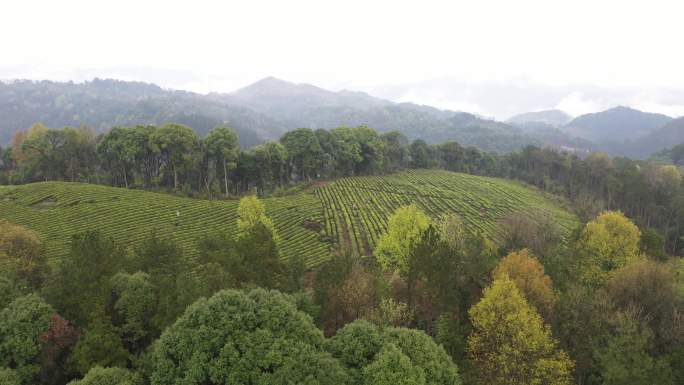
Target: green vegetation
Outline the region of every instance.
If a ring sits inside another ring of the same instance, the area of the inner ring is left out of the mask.
[[[342,243],[342,248],[363,255],[370,255],[380,236],[387,228],[387,220],[396,209],[404,205],[414,204],[435,220],[447,214],[455,214],[460,217],[468,231],[481,233],[497,240],[503,233],[497,222],[512,212],[530,213],[540,210],[551,214],[566,232],[578,224],[573,215],[560,208],[558,203],[540,193],[513,181],[441,171],[415,170],[384,176],[344,178],[315,190],[323,205],[327,233]]]
[[[0,321],[0,375],[1,383],[59,385],[81,378],[84,384],[220,384],[224,383],[393,384],[571,384],[596,385],[651,384],[673,385],[684,381],[684,303],[680,256],[684,246],[684,187],[679,169],[592,154],[585,158],[532,147],[511,155],[495,156],[451,142],[433,146],[419,140],[410,143],[399,133],[380,134],[365,126],[329,130],[298,129],[273,142],[245,151],[238,149],[231,129],[219,127],[206,138],[197,138],[189,127],[171,125],[120,128],[98,138],[85,128],[53,130],[37,125],[18,135],[13,147],[1,153],[0,176],[10,183],[47,182],[0,188]],[[515,181],[457,173],[514,177],[538,187],[540,191]],[[90,184],[57,182],[66,180],[132,187],[126,189]],[[141,190],[165,187],[176,195]]]
[[[184,198],[163,194],[94,185],[49,182],[21,186],[4,189],[0,198],[0,217],[25,226],[39,233],[46,247],[46,254],[51,258],[63,256],[67,252],[70,235],[89,230],[99,230],[124,245],[132,246],[137,244],[154,230],[160,235],[173,237],[190,257],[196,256],[196,241],[201,235],[215,231],[226,231],[233,236],[237,231],[237,213],[238,201],[213,201]],[[281,254],[286,258],[299,254],[308,264],[315,264],[326,259],[330,245],[321,241],[321,235],[304,227],[306,221],[317,223],[322,220],[320,204],[314,196],[309,194],[300,194],[295,196],[265,199],[268,214],[275,223],[278,233],[282,237]]]
[[[539,210],[548,211],[567,231],[577,223],[575,217],[541,193],[515,182],[442,171],[427,171],[419,170],[384,176],[345,178],[296,195],[263,199],[268,214],[274,223],[279,239],[280,254],[286,259],[296,256],[301,257],[308,266],[317,265],[329,258],[331,247],[338,243],[345,250],[369,256],[394,210],[402,205],[415,204],[436,220],[447,213],[458,214],[469,231],[478,231],[495,239],[502,234],[496,223],[506,215],[516,212],[529,213]],[[202,234],[226,230],[233,237],[237,232],[237,201],[214,201],[185,198],[163,194],[78,183],[48,182],[12,187],[5,186],[0,192],[0,217],[36,231],[44,242],[48,258],[57,258],[66,254],[70,234],[96,229],[123,245],[132,246],[137,244],[154,230],[160,235],[174,238],[191,258],[197,255],[196,242]]]

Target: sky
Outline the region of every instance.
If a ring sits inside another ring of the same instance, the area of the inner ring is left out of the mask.
[[[577,115],[621,105],[677,116],[684,116],[684,51],[682,47],[684,6],[681,1],[544,0],[412,1],[392,0],[290,1],[174,1],[124,0],[110,1],[44,1],[24,0],[0,2],[0,79],[83,81],[96,77],[153,82],[164,87],[199,92],[229,92],[268,76],[335,90],[346,89],[359,90],[395,101],[408,101],[504,119],[516,113],[555,108]]]

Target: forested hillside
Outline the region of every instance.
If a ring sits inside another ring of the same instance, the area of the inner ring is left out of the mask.
[[[200,134],[204,134],[216,125],[228,123],[240,133],[241,145],[246,146],[258,144],[266,138],[278,135],[283,126],[268,117],[245,108],[213,102],[204,96],[188,92],[165,90],[155,85],[144,83],[96,79],[92,81],[78,84],[74,83],[15,81],[7,83],[0,82],[0,114],[3,118],[0,122],[0,143],[8,144],[17,130],[24,130],[39,121],[50,127],[76,126],[88,126],[99,132],[104,132],[112,127],[142,124],[162,124],[166,122],[175,122],[190,125]]]
[[[201,136],[218,124],[227,124],[239,131],[242,147],[252,146],[269,139],[276,139],[286,131],[302,127],[329,129],[343,125],[369,125],[381,131],[398,130],[411,139],[421,138],[432,144],[451,140],[493,151],[510,151],[531,144],[545,144],[540,139],[525,134],[519,129],[504,123],[483,119],[469,113],[439,110],[435,108],[407,103],[398,104],[353,91],[330,92],[310,85],[300,85],[272,78],[268,78],[230,94],[215,94],[203,95],[189,92],[165,90],[152,84],[97,79],[80,84],[72,83],[17,81],[0,84],[0,144],[8,144],[17,130],[24,130],[39,121],[49,127],[86,126],[93,128],[99,133],[116,126],[160,124],[175,122],[192,126]]]
[[[482,118],[470,113],[445,110],[409,103],[396,103],[359,92],[345,90],[333,92],[307,84],[297,84],[270,77],[231,93],[204,95],[190,92],[166,90],[152,84],[97,79],[83,83],[15,81],[0,84],[0,144],[8,144],[16,131],[28,128],[39,121],[49,127],[88,126],[100,134],[115,126],[156,125],[173,122],[191,126],[201,136],[217,125],[229,125],[238,132],[241,146],[248,147],[278,138],[287,131],[302,127],[330,129],[341,126],[367,125],[381,132],[398,131],[411,140],[419,138],[431,144],[453,141],[500,153],[518,150],[528,145],[549,146],[584,153],[597,150],[641,159],[670,146],[673,140],[684,142],[684,131],[678,121],[664,115],[648,113],[624,107],[618,107],[598,113],[582,115],[573,119],[562,111],[552,110],[520,114],[502,122]]]

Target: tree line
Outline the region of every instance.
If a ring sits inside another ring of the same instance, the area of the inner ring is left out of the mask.
[[[153,126],[116,127],[104,134],[96,135],[94,131],[85,127],[77,128],[49,129],[40,124],[16,133],[11,146],[0,152],[2,156],[2,182],[15,184],[40,181],[60,180],[106,184],[114,186],[146,188],[163,188],[209,196],[232,195],[256,191],[261,194],[298,182],[347,176],[385,173],[407,168],[447,167],[454,162],[472,172],[484,172],[489,158],[474,148],[463,149],[456,141],[437,146],[430,146],[420,139],[409,143],[406,137],[398,132],[381,133],[364,126],[314,130],[302,128],[285,133],[278,141],[272,141],[244,150],[240,149],[236,132],[228,127],[217,126],[203,138],[199,138],[194,130],[184,125],[170,123],[159,127]]]

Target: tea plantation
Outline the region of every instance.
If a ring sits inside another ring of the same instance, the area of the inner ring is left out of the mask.
[[[495,239],[500,235],[496,221],[512,212],[536,213],[539,209],[553,216],[563,228],[570,229],[576,222],[576,218],[562,208],[560,203],[516,182],[449,172],[431,170],[406,172],[385,176],[344,178],[318,187],[312,191],[284,197],[264,199],[268,214],[273,220],[282,241],[280,246],[284,259],[299,253],[310,267],[325,261],[335,248],[368,255],[386,226],[388,217],[398,206],[414,203],[435,219],[446,213],[458,213],[470,231],[480,231]],[[44,241],[47,255],[52,258],[60,258],[67,252],[70,235],[90,229],[98,229],[121,243],[132,246],[155,230],[159,235],[176,238],[190,258],[196,254],[195,241],[203,234],[216,231],[236,232],[236,201],[214,201],[185,198],[165,194],[86,184],[59,182],[47,182],[12,187],[0,186],[0,218],[25,226],[38,232]]]

